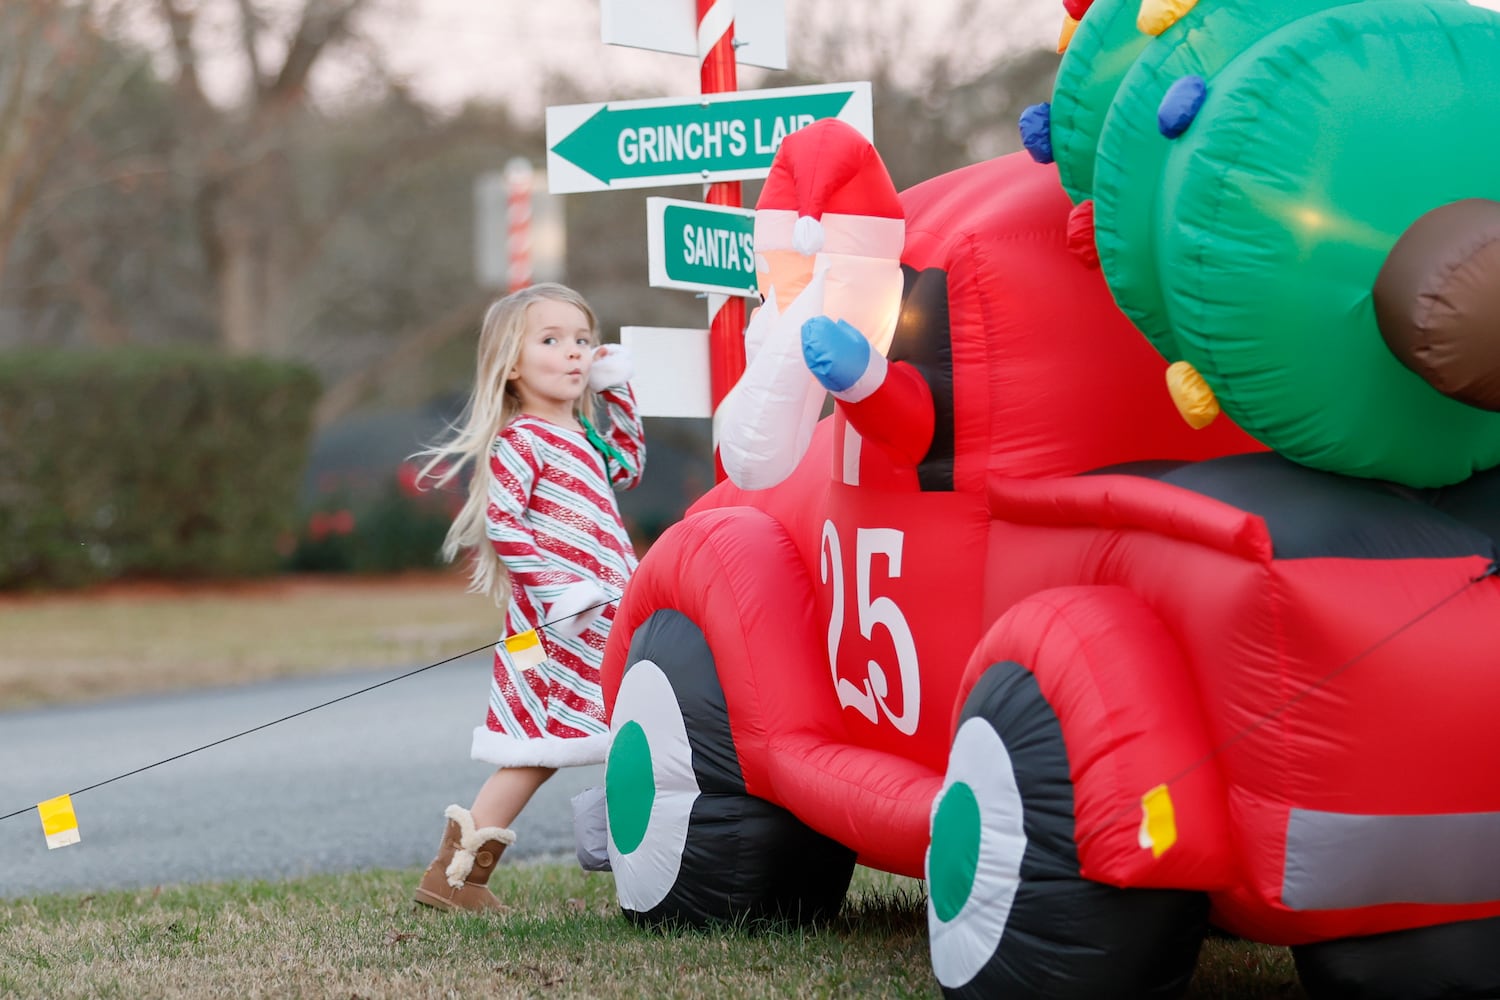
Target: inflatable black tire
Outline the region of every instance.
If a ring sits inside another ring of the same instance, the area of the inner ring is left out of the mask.
[[[746,792],[715,661],[704,632],[682,612],[666,609],[653,612],[634,633],[612,719],[612,742],[605,773],[610,859],[621,907],[633,923],[653,927],[665,925],[702,926],[718,922],[753,923],[762,919],[806,923],[837,915],[856,863],[853,851],[809,829],[788,811]]]
[[[1312,1000],[1439,1000],[1491,1000],[1500,996],[1500,917],[1495,917],[1292,947],[1293,956],[1304,990]]]
[[[934,805],[931,844],[927,858],[929,931],[934,971],[947,998],[1041,998],[1165,997],[1181,995],[1189,982],[1207,926],[1208,899],[1202,892],[1114,888],[1081,877],[1075,840],[1074,797],[1061,725],[1030,671],[1013,662],[999,662],[985,671],[964,704],[944,783]]]

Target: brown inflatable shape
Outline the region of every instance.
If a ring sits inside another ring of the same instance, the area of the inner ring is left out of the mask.
[[[1378,275],[1374,289],[1375,316],[1385,341],[1397,358],[1441,393],[1477,408],[1500,412],[1500,202],[1483,199],[1465,199],[1437,207],[1417,219],[1395,243]]]

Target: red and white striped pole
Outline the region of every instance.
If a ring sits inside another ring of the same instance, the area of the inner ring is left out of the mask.
[[[505,174],[507,192],[508,260],[508,292],[514,292],[532,284],[531,246],[530,242],[533,171],[530,162],[523,158],[514,158],[506,165]]]
[[[743,297],[709,295],[710,338],[710,377],[711,403],[715,410],[743,373],[746,362],[744,345],[745,305]],[[696,0],[698,23],[698,48],[701,65],[701,94],[733,92],[737,90],[737,66],[734,45],[733,0]],[[706,186],[705,201],[709,204],[738,208],[742,206],[742,185],[736,181],[714,183]],[[716,478],[722,482],[725,473],[715,456]]]

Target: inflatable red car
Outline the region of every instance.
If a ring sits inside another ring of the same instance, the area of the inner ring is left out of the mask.
[[[1208,923],[1260,941],[1293,945],[1308,988],[1398,996],[1434,994],[1434,982],[1500,990],[1500,736],[1500,580],[1494,576],[1500,527],[1500,473],[1486,472],[1447,490],[1419,491],[1307,469],[1265,450],[1225,421],[1191,432],[1161,387],[1164,362],[1117,311],[1102,278],[1068,250],[1069,204],[1052,169],[1017,155],[974,166],[903,192],[906,288],[890,359],[918,374],[930,393],[933,434],[921,461],[907,466],[879,434],[893,416],[840,403],[791,477],[771,490],[717,486],[654,544],[625,593],[602,677],[614,735],[606,779],[611,861],[624,911],[646,924],[774,916],[812,918],[837,911],[855,863],[927,879],[934,973],[950,996],[1168,996],[1186,984]]]
[[[1377,356],[1370,372],[1399,381],[1403,446],[1419,466],[1421,435],[1459,471],[1438,487],[1349,474],[1269,450],[1227,420],[1190,431],[1163,386],[1168,362],[1119,310],[1105,277],[1079,250],[1080,218],[1053,168],[1016,155],[960,170],[902,192],[904,297],[888,355],[899,390],[836,403],[789,478],[764,490],[718,485],[648,550],[619,607],[602,677],[614,735],[605,773],[610,855],[622,910],[644,924],[826,915],[837,910],[855,864],[927,879],[934,972],[948,996],[1062,997],[1171,996],[1185,988],[1208,926],[1294,949],[1303,984],[1313,996],[1500,997],[1500,474],[1490,459],[1500,424],[1481,414],[1450,439],[1424,386]],[[1271,323],[1190,329],[1168,324],[1233,412],[1303,360]],[[1354,367],[1314,373],[1363,406],[1380,406]],[[1443,3],[1364,6],[1427,31]],[[1466,237],[1463,279],[1485,289],[1484,247],[1500,241]],[[1281,444],[1277,413],[1245,405],[1258,441]],[[1220,294],[1192,285],[1202,311],[1255,292],[1243,283]],[[1344,259],[1313,256],[1329,289],[1352,275]],[[1331,296],[1318,315],[1369,317],[1370,273],[1360,311]],[[1329,236],[1399,258],[1367,228]],[[1500,354],[1464,339],[1464,367]],[[1361,456],[1382,452],[1382,427],[1370,425]],[[1183,251],[1221,267],[1207,238]],[[1341,448],[1362,432],[1356,419],[1336,427]],[[1351,39],[1386,46],[1380,31],[1352,31]],[[1275,8],[1227,0],[1207,10]],[[1274,270],[1277,258],[1228,262]],[[1432,288],[1426,272],[1400,288]]]

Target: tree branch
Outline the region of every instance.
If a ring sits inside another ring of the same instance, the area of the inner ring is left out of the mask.
[[[178,68],[177,85],[195,108],[202,108],[208,103],[199,78],[196,54],[192,44],[193,14],[178,6],[178,0],[158,0],[159,9],[170,31],[174,57]]]
[[[128,66],[116,71],[100,66],[101,44],[99,36],[86,24],[87,18],[82,9],[43,10],[29,27],[32,32],[8,38],[22,49],[14,77],[4,83],[9,94],[0,124],[0,258],[7,256],[25,218],[32,212],[46,185],[54,179],[60,157],[76,131],[93,116],[98,104],[128,75]]]
[[[260,14],[255,8],[252,0],[236,0],[239,9],[241,42],[251,81],[251,94],[253,100],[258,100],[266,85],[266,81],[261,64],[257,46],[257,35],[263,23]]]
[[[130,342],[128,331],[118,315],[112,295],[92,274],[92,262],[84,248],[85,236],[74,227],[57,226],[51,234],[59,253],[59,258],[67,274],[66,286],[71,296],[81,307],[85,321],[85,328],[89,341],[100,346],[118,346]]]
[[[274,82],[264,91],[263,106],[273,108],[296,102],[306,90],[308,78],[322,51],[331,43],[345,34],[349,20],[365,4],[366,0],[346,0],[330,7],[334,0],[307,0],[300,22],[288,49],[283,65]]]
[[[37,5],[32,3],[19,13],[13,8],[0,14],[0,22],[10,43],[5,46],[4,54],[6,58],[0,68],[0,93],[4,93],[4,101],[0,103],[0,152],[8,148],[26,107],[31,90],[28,86],[29,66],[32,54],[39,48],[35,43],[41,21],[26,23],[25,12],[37,13]],[[13,18],[22,20],[18,30]]]
[[[339,196],[303,234],[299,249],[297,270],[305,269],[322,250],[327,240],[342,219],[362,202],[380,190],[394,178],[408,175],[413,167],[432,160],[455,148],[489,138],[475,133],[472,122],[457,119],[444,122],[438,129],[427,132],[398,148],[394,155],[371,159],[348,183],[340,185]]]
[[[433,322],[401,334],[394,349],[336,382],[325,391],[315,411],[315,425],[321,429],[354,409],[368,393],[383,384],[391,375],[411,368],[456,337],[476,329],[485,308],[493,297],[491,292],[478,290]]]

